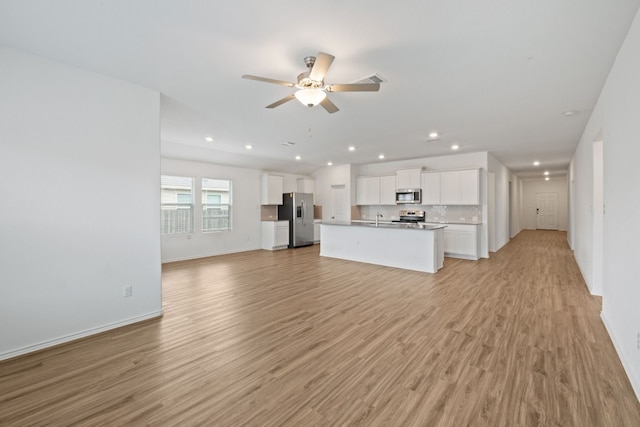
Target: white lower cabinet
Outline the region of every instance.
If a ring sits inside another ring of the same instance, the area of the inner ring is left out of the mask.
[[[273,250],[284,249],[288,247],[289,241],[289,221],[262,221],[262,240],[261,238],[262,245],[262,249]]]
[[[444,251],[446,256],[450,257],[466,259],[478,260],[480,255],[479,234],[479,225],[467,224],[448,224],[444,230]]]
[[[321,220],[314,220],[314,243],[320,243],[320,234],[321,224]]]

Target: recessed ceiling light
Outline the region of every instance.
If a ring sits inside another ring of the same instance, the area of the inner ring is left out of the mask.
[[[204,139],[208,142],[213,142],[214,138],[212,137],[207,137]]]
[[[548,181],[551,179],[549,177],[545,177],[545,180]]]
[[[429,134],[429,138],[434,139],[438,137],[438,133],[436,132],[432,132],[430,133]]]
[[[330,160],[327,164],[328,166],[332,166],[333,164]]]
[[[540,162],[538,161],[534,161],[533,164],[535,166],[539,166],[540,164]]]
[[[301,158],[301,156],[300,155],[296,155],[295,158],[296,160],[300,160]]]
[[[350,151],[355,151],[355,147],[353,146],[349,146],[348,149]]]
[[[385,158],[384,154],[381,154],[377,157],[380,159],[384,159]]]
[[[244,146],[246,147],[245,148],[249,150],[253,149],[253,146],[249,144],[248,144]]]
[[[544,174],[546,176],[550,175],[549,174],[549,171],[545,171]]]
[[[565,111],[563,114],[568,117],[569,116],[571,116],[577,113],[574,111]]]
[[[451,149],[454,150],[458,150],[460,148],[459,145],[455,144],[451,146]]]

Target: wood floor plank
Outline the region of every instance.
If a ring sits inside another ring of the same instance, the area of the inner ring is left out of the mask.
[[[640,407],[599,316],[602,301],[588,293],[563,232],[525,230],[488,260],[472,261],[446,258],[444,266],[436,275],[319,257],[317,246],[275,252],[255,251],[163,265],[163,318],[143,322],[0,363],[0,426],[44,425],[265,426],[395,425],[407,426],[640,426]]]

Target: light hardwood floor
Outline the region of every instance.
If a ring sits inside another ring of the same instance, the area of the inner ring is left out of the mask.
[[[588,293],[567,244],[565,232],[524,231],[490,259],[474,262],[446,258],[444,269],[434,275],[318,257],[318,246],[277,252],[259,251],[170,264],[163,266],[164,317],[0,363],[0,425],[86,425],[337,426],[342,425],[445,426],[640,426],[640,408],[599,316],[601,301]]]

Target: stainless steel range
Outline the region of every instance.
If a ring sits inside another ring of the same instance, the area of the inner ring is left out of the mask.
[[[425,222],[426,216],[425,211],[419,210],[399,210],[399,219],[391,222],[408,223],[414,223]]]

